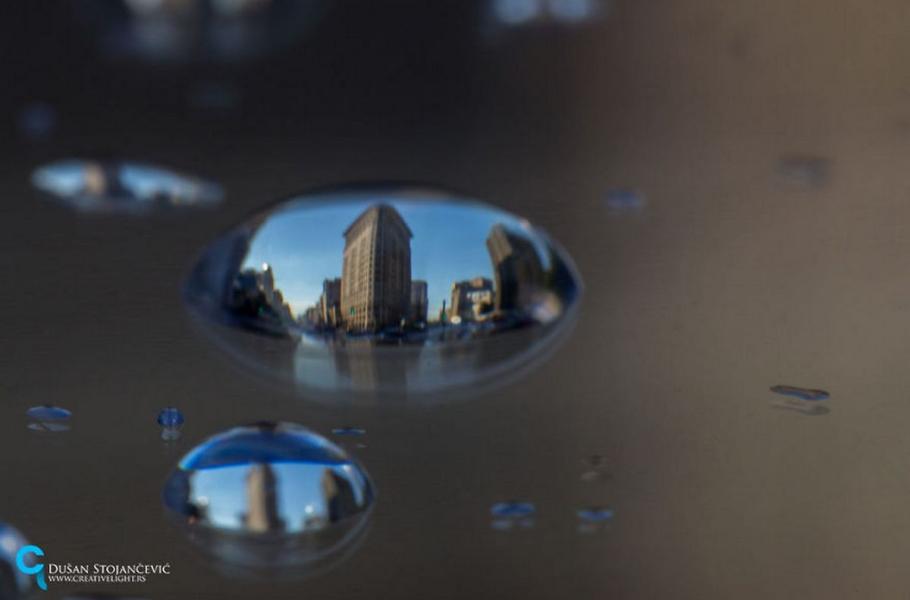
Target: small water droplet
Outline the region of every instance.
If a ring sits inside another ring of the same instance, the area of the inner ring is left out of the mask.
[[[215,184],[158,167],[139,163],[114,161],[106,162],[79,160],[63,160],[40,167],[33,172],[32,181],[36,188],[54,197],[75,209],[86,212],[115,212],[141,214],[156,209],[206,206],[216,204],[222,200],[223,193],[220,187]]]
[[[57,113],[52,105],[42,102],[34,102],[24,107],[20,113],[19,118],[19,127],[24,136],[33,141],[40,141],[46,139],[52,134],[57,122]]]
[[[490,511],[492,518],[491,527],[498,531],[507,531],[515,529],[528,529],[534,527],[535,522],[536,508],[533,503],[525,501],[512,500],[494,503],[491,507]]]
[[[628,189],[613,189],[606,192],[605,202],[607,209],[614,214],[625,214],[639,212],[645,207],[645,196],[636,190]]]
[[[580,509],[577,511],[577,515],[580,520],[595,523],[599,523],[614,519],[614,511],[610,508],[593,506]]]
[[[29,544],[24,535],[12,526],[0,521],[0,599],[7,600],[15,600],[24,599],[32,589],[35,576],[23,574],[16,565],[16,559],[19,549]],[[25,559],[27,566],[35,566],[35,556],[27,555]]]
[[[194,542],[230,569],[241,568],[243,575],[255,576],[257,571],[291,577],[306,575],[316,568],[328,567],[344,556],[365,530],[374,499],[372,483],[363,468],[341,449],[316,433],[296,424],[264,422],[235,428],[209,438],[182,458],[168,480],[164,492],[164,505]]]
[[[362,428],[350,426],[343,426],[345,427],[334,428],[332,431],[333,434],[337,436],[362,436],[366,434],[366,430]]]
[[[805,156],[788,156],[780,159],[778,166],[778,172],[783,181],[791,185],[806,188],[816,188],[826,184],[830,176],[831,166],[831,161],[823,157]]]
[[[180,431],[185,421],[184,417],[180,410],[174,407],[166,407],[160,411],[157,418],[157,422],[161,427],[161,438],[168,441],[179,439],[180,435]]]
[[[775,385],[770,388],[771,391],[780,395],[788,396],[807,401],[820,401],[828,399],[830,395],[826,390],[805,388],[787,385]]]
[[[185,287],[188,305],[210,334],[234,355],[262,371],[292,382],[307,392],[328,395],[349,392],[416,394],[470,386],[501,384],[554,349],[575,318],[581,284],[568,256],[539,230],[522,219],[486,205],[433,190],[386,186],[374,188],[345,188],[298,197],[262,213],[217,240],[203,254]]]
[[[27,409],[26,414],[29,420],[28,428],[34,431],[51,432],[61,432],[70,430],[72,413],[68,409],[50,405],[41,405]]]

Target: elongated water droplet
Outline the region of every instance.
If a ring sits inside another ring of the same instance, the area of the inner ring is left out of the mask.
[[[19,550],[29,544],[25,537],[15,527],[0,521],[0,600],[17,600],[24,599],[33,588],[34,575],[27,575],[18,568],[16,561]],[[34,556],[30,555],[22,557],[27,567],[34,566]]]
[[[807,401],[820,401],[828,399],[830,395],[826,390],[805,388],[787,385],[775,385],[770,388],[771,391],[780,395],[788,396]]]
[[[645,200],[644,195],[637,191],[630,189],[614,189],[607,192],[605,200],[606,206],[610,213],[615,214],[623,214],[639,212],[645,207]]]
[[[313,569],[326,567],[343,557],[365,530],[374,499],[372,483],[363,468],[338,447],[315,433],[297,424],[264,422],[235,428],[209,438],[182,458],[168,480],[164,492],[164,505],[193,540],[220,562],[241,568],[241,575],[256,575],[258,571],[291,577],[309,574]]]
[[[35,431],[50,432],[61,432],[70,430],[72,413],[67,409],[50,405],[41,405],[29,409],[26,413],[29,420],[28,428]]]
[[[614,516],[614,512],[611,508],[594,506],[580,509],[577,511],[577,515],[580,520],[589,522],[598,523],[612,520]]]
[[[151,165],[130,162],[74,160],[64,160],[43,166],[33,171],[32,182],[37,188],[78,210],[86,212],[111,212],[141,214],[156,209],[171,209],[191,206],[198,207],[216,204],[222,200],[223,192],[216,184]]]
[[[362,436],[366,434],[366,430],[362,428],[350,426],[343,427],[335,428],[332,431],[333,434],[337,436]]]
[[[575,316],[581,284],[568,256],[529,222],[489,206],[427,189],[385,186],[321,192],[293,199],[261,213],[219,239],[204,252],[185,287],[188,304],[210,334],[235,356],[267,373],[291,381],[309,393],[360,392],[437,392],[443,389],[501,383],[553,349]]]

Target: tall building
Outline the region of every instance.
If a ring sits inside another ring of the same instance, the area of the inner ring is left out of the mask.
[[[323,291],[320,297],[319,311],[320,310],[321,324],[332,326],[337,326],[341,321],[341,278],[325,279],[323,283]]]
[[[412,323],[426,323],[428,315],[428,285],[426,281],[420,280],[412,280],[411,284],[410,303],[410,312],[409,321]]]
[[[285,526],[283,520],[279,517],[277,483],[277,478],[271,465],[267,463],[251,465],[246,478],[246,499],[248,512],[243,516],[244,525],[250,532],[263,533],[283,530]]]
[[[396,326],[407,319],[411,292],[411,257],[410,242],[413,234],[395,208],[384,204],[376,204],[364,211],[344,232],[345,242],[341,290],[341,312],[345,327],[350,331],[376,331],[389,326]]]
[[[452,283],[451,298],[450,320],[457,316],[460,321],[473,321],[480,320],[487,314],[492,312],[494,305],[494,288],[492,280],[482,277],[477,277],[467,280]]]
[[[500,313],[518,311],[528,306],[531,300],[530,295],[545,283],[545,273],[537,250],[527,238],[510,232],[501,224],[496,224],[491,229],[486,241],[487,248],[491,258],[495,280],[495,312]]]

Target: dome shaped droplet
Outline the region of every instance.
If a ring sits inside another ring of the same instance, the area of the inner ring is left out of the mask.
[[[171,209],[191,206],[196,207],[216,204],[222,200],[223,192],[218,185],[162,168],[141,163],[110,161],[62,160],[40,167],[33,172],[32,181],[35,187],[77,210],[85,212],[112,212],[141,214],[157,209]]]
[[[16,565],[16,561],[18,550],[29,544],[25,537],[16,529],[8,524],[0,522],[0,599],[7,600],[16,600],[26,597],[32,588],[33,576],[23,573]],[[28,556],[29,560],[34,557]],[[32,566],[31,562],[26,565]]]
[[[581,285],[569,257],[541,231],[520,218],[479,202],[428,190],[387,186],[315,193],[287,201],[257,215],[217,240],[203,253],[186,286],[187,303],[209,333],[235,356],[267,373],[291,381],[310,394],[350,399],[349,392],[418,393],[501,383],[551,350],[573,320]]]
[[[293,577],[331,566],[348,555],[365,531],[374,498],[374,491],[369,477],[360,465],[330,441],[299,425],[288,423],[260,423],[235,428],[209,438],[184,456],[167,481],[164,492],[165,507],[192,539],[233,573],[257,575],[266,574]]]

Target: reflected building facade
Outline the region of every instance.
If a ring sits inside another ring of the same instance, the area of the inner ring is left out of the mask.
[[[246,491],[248,512],[243,517],[246,529],[253,532],[262,533],[280,531],[284,530],[284,523],[278,515],[278,504],[277,477],[271,465],[266,463],[252,465],[246,478]]]
[[[323,283],[323,291],[319,303],[319,311],[321,322],[325,326],[336,327],[341,324],[341,278],[335,278],[333,279],[325,279]]]
[[[386,204],[377,204],[366,209],[344,232],[345,242],[341,283],[341,312],[344,325],[348,331],[361,332],[374,332],[390,326],[398,326],[408,318],[411,293],[411,257],[410,240],[414,236],[396,209]]]
[[[409,322],[413,324],[426,323],[428,315],[428,285],[426,281],[420,280],[412,280],[411,285]]]
[[[496,224],[491,229],[486,241],[487,248],[491,259],[495,280],[495,301],[494,305],[496,314],[517,313],[530,304],[531,298],[527,296],[545,284],[545,272],[539,255],[533,243],[527,238],[510,232],[501,224]]]
[[[478,321],[482,320],[492,312],[494,305],[494,285],[490,279],[482,277],[476,277],[469,280],[456,282],[452,284],[449,320],[457,322]]]

